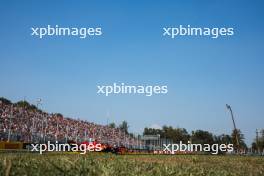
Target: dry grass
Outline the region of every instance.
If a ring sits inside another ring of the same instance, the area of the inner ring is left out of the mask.
[[[79,175],[98,175],[103,176],[124,175],[126,176],[131,175],[147,175],[151,176],[160,175],[184,175],[188,176],[203,175],[217,175],[221,176],[232,175],[243,175],[247,176],[254,175],[264,175],[264,157],[234,156],[223,156],[201,155],[179,155],[175,156],[159,155],[119,155],[99,153],[93,153],[84,155],[76,154],[51,154],[51,153],[42,155],[30,153],[0,153],[0,175]]]

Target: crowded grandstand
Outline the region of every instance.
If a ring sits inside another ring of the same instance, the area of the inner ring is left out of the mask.
[[[135,147],[140,145],[140,140],[136,137],[130,135],[121,129],[119,128],[110,127],[109,125],[101,125],[83,120],[65,117],[61,114],[57,113],[48,113],[41,110],[34,105],[30,105],[27,101],[21,101],[17,103],[13,103],[7,99],[1,98],[0,101],[0,141],[16,141],[28,143],[44,143],[48,141],[57,141],[63,143],[70,141],[78,143],[85,141],[92,140],[96,140],[97,142],[107,144],[113,146],[124,146],[130,148]]]

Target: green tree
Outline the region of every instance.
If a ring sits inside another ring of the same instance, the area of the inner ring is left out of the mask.
[[[126,133],[127,135],[128,133],[128,129],[129,127],[127,122],[125,121],[123,121],[119,126],[119,127],[121,130],[122,131]]]
[[[145,127],[143,135],[160,135],[161,138],[167,138],[173,140],[175,142],[183,141],[181,142],[186,143],[190,138],[190,136],[187,131],[186,129],[182,128],[174,128],[171,126],[163,126],[162,129],[146,128]]]
[[[190,140],[190,136],[185,128],[175,128],[173,134],[174,132],[174,134],[173,138],[172,138],[174,142],[176,142],[183,141],[181,142],[186,143]]]
[[[110,128],[116,128],[116,124],[113,122],[108,125]]]
[[[240,129],[234,129],[232,132],[231,136],[232,138],[232,142],[234,146],[234,150],[237,151],[239,151],[241,149],[246,149],[247,147],[244,141],[244,136],[241,131]]]
[[[24,101],[19,101],[16,103],[15,104],[16,106],[24,108],[30,108],[31,106],[29,102],[22,100]]]
[[[232,143],[232,137],[230,135],[224,134],[221,136],[221,143],[226,143],[224,144]]]
[[[264,150],[264,130],[263,128],[260,132],[260,135],[255,140],[252,144],[252,149],[255,151],[259,151],[257,152],[262,151]]]
[[[0,102],[7,105],[11,105],[13,103],[11,101],[3,97],[0,97]]]
[[[210,145],[214,143],[214,139],[212,133],[208,132],[209,131],[199,130],[195,130],[197,131],[193,131],[192,133],[191,140],[192,138],[192,143],[206,144],[210,144]]]

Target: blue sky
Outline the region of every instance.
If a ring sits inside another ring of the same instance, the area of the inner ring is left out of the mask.
[[[260,1],[188,1],[181,2],[163,1],[141,1],[72,1],[68,2],[56,1],[2,1],[0,8],[0,95],[15,101],[25,98],[33,104],[40,96],[43,100],[42,108],[49,112],[60,112],[66,116],[84,119],[102,124],[113,121],[119,123],[123,120],[127,120],[130,125],[130,131],[141,132],[145,126],[157,125],[161,126],[165,124],[185,128],[189,131],[199,129],[210,130],[216,134],[231,133],[232,123],[228,112],[225,107],[226,103],[230,104],[233,108],[237,125],[245,135],[248,144],[253,140],[256,128],[263,128],[264,120],[264,78],[263,42],[264,14],[264,3]],[[181,24],[205,27],[234,27],[235,36],[214,39],[199,37],[184,37],[172,40],[162,37],[162,28],[166,26],[177,26]],[[51,25],[84,27],[95,27],[99,26],[103,28],[103,37],[80,39],[72,37],[52,37],[40,39],[31,36],[30,27],[46,26]],[[96,86],[102,84],[113,84],[113,82],[131,84],[168,85],[168,94],[149,97],[138,95],[118,95],[107,97],[96,94]]]

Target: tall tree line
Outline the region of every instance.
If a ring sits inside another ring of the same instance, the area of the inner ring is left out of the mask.
[[[207,144],[212,144],[216,143],[221,144],[233,144],[235,150],[242,149],[246,149],[247,147],[244,141],[244,136],[241,132],[240,130],[233,130],[231,134],[214,135],[214,134],[208,131],[203,130],[199,130],[193,131],[189,134],[187,130],[184,128],[174,128],[171,126],[163,126],[162,129],[146,128],[144,130],[143,135],[160,135],[161,138],[166,138],[170,139],[175,143],[179,143],[177,142],[181,141],[184,143],[188,143],[186,142],[191,141],[192,143]]]

